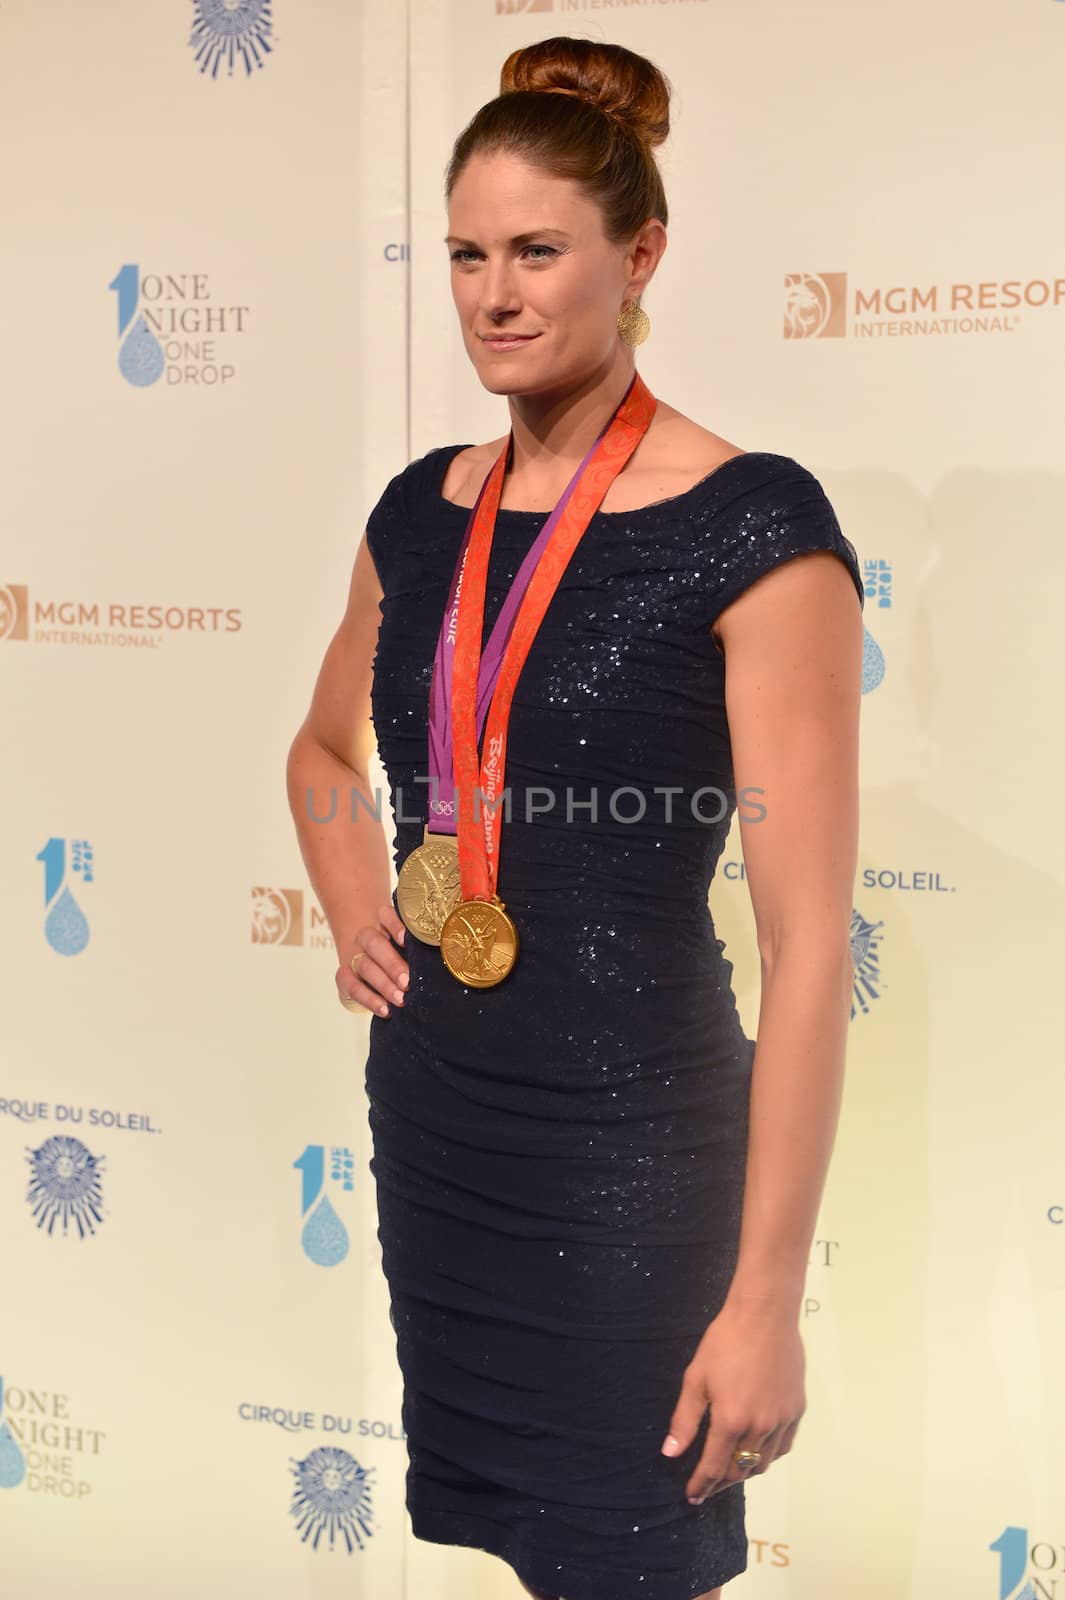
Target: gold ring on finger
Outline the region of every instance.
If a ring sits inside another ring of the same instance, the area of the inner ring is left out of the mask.
[[[359,950],[351,957],[350,966],[354,973],[358,976],[358,961],[368,953],[364,950]]]
[[[739,1449],[734,1452],[733,1457],[740,1471],[746,1472],[759,1465],[762,1459],[762,1452]]]

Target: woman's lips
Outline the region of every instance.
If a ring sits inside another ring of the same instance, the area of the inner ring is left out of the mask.
[[[483,336],[483,342],[486,347],[494,351],[502,351],[517,348],[532,341],[539,335],[529,335],[527,336]]]

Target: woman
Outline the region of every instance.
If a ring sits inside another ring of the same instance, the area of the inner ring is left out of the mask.
[[[382,1254],[404,1383],[408,1507],[416,1537],[489,1550],[510,1563],[527,1593],[571,1600],[712,1600],[747,1565],[744,1484],[790,1451],[805,1404],[799,1317],[806,1265],[838,1117],[852,979],[848,929],[857,846],[857,759],[863,591],[855,557],[817,480],[791,457],[741,449],[650,395],[634,370],[643,295],[665,250],[667,209],[653,149],[667,134],[669,85],[652,63],[619,47],[555,37],[510,54],[500,89],[457,139],[447,176],[450,279],[466,350],[484,386],[507,400],[511,430],[488,444],[434,448],[391,480],[373,511],[354,565],[349,601],[289,758],[290,797],[305,861],[337,942],[340,1001],[373,1011],[366,1074]],[[529,637],[504,724],[508,814],[475,828],[438,799],[460,772],[484,774],[470,731],[495,628],[525,575],[540,584],[553,558],[536,547],[558,502],[562,527],[584,523]],[[740,819],[763,972],[757,1047],[744,1035],[706,894],[741,792]],[[376,741],[396,807],[396,897],[367,773]],[[463,967],[479,938],[463,906],[516,929],[500,968]],[[345,785],[367,798],[354,823],[312,824],[306,798]],[[425,846],[445,868],[408,882]]]

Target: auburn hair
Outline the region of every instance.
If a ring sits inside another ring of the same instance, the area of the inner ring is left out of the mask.
[[[651,217],[669,223],[664,185],[653,150],[668,137],[671,84],[649,59],[617,45],[558,35],[512,51],[501,68],[499,95],[480,108],[457,138],[446,170],[445,191],[447,198],[472,155],[508,151],[555,176],[575,181],[601,207],[605,235],[613,244],[629,238]]]

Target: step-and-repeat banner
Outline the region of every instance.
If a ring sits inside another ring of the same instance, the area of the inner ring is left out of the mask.
[[[494,1556],[413,1540],[405,1511],[401,1389],[380,1261],[363,1078],[369,1019],[337,1006],[332,939],[303,866],[287,804],[284,761],[343,605],[366,514],[394,471],[435,444],[500,436],[508,416],[467,363],[450,295],[442,173],[451,144],[517,45],[560,32],[615,41],[652,56],[674,84],[673,135],[661,154],[672,211],[668,249],[644,302],[653,326],[638,362],[653,392],[741,446],[791,454],[819,475],[860,558],[866,586],[861,841],[851,924],[855,971],[846,1096],[802,1307],[809,1407],[791,1454],[748,1486],[749,1567],[729,1594],[1047,1600],[1065,1593],[1065,1084],[1055,1046],[1062,918],[1059,594],[1065,541],[1065,265],[1060,202],[1063,0],[898,0],[889,14],[835,0],[800,11],[780,0],[351,0],[8,3],[0,11],[2,410],[0,676],[5,731],[0,1106],[0,1593],[8,1600],[368,1596],[507,1598],[517,1584]],[[749,1034],[756,1032],[759,966],[737,827],[710,895]]]

